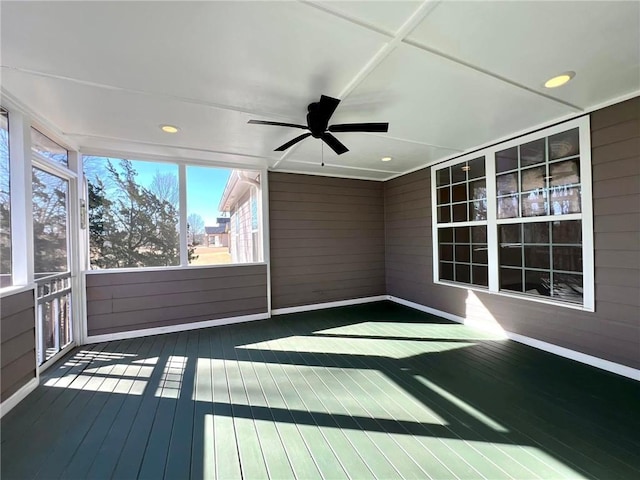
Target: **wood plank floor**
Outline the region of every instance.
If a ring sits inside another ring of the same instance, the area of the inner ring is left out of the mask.
[[[640,383],[387,302],[275,317],[266,321],[80,347],[45,374],[39,387],[1,421],[1,479],[119,479],[142,478],[154,479],[371,478],[475,479],[640,478]]]

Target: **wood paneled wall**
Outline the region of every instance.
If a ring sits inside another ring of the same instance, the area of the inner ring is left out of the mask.
[[[381,182],[281,173],[269,173],[269,194],[271,277],[272,305],[274,309],[381,295],[385,294],[384,261],[384,208]]]
[[[506,330],[640,369],[640,97],[591,113],[595,247],[595,281],[596,311],[592,313],[551,306],[534,302],[475,292],[469,295],[465,289],[435,285],[432,280],[431,198],[429,168],[388,181],[384,184],[387,294],[464,317],[472,317],[491,323],[496,322]]]
[[[201,268],[130,272],[88,273],[86,277],[87,293],[87,319],[89,336],[160,327],[262,313],[267,313],[267,267],[263,264],[253,265],[241,265]]]
[[[4,401],[30,381],[36,377],[36,350],[34,290],[28,290],[16,294],[4,296],[0,301],[0,343],[1,361],[0,384],[0,401]]]

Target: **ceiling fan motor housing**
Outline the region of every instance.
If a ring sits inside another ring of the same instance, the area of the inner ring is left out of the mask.
[[[327,130],[329,118],[328,119],[325,115],[321,115],[320,104],[319,102],[315,102],[308,105],[307,124],[309,129],[311,133],[314,138],[321,138],[322,134]]]

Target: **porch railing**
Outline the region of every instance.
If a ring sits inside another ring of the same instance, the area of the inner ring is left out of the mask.
[[[36,280],[37,290],[37,311],[39,327],[38,352],[38,364],[42,364],[51,358],[65,347],[72,341],[71,296],[71,272],[47,275],[47,276]]]

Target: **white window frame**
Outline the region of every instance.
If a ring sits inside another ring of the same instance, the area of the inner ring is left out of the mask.
[[[433,282],[440,285],[484,292],[497,295],[593,312],[595,308],[594,251],[593,212],[590,117],[585,116],[530,133],[456,158],[431,167],[432,233],[433,259]],[[502,219],[497,219],[497,201],[495,156],[497,152],[542,138],[570,130],[578,127],[579,135],[580,157],[581,213]],[[514,292],[500,291],[499,286],[498,224],[519,224],[531,222],[550,222],[558,220],[581,220],[582,224],[583,300],[582,304],[569,303],[546,297],[540,297]],[[487,221],[452,222],[440,224],[441,227],[459,227],[479,225],[487,225],[488,264],[489,288],[439,279],[439,252],[437,212],[437,170],[460,164],[482,156],[485,156],[485,166],[487,197]]]
[[[241,170],[258,172],[261,179],[266,178],[267,168],[255,165],[243,165],[234,163],[208,162],[185,158],[167,158],[160,156],[153,156],[123,152],[105,152],[98,150],[82,151],[82,157],[87,156],[108,158],[117,160],[124,159],[143,162],[160,163],[178,166],[179,202],[179,218],[180,264],[169,266],[137,267],[91,269],[90,260],[88,252],[90,247],[88,239],[86,246],[86,259],[84,267],[86,274],[101,274],[186,269],[223,268],[247,266],[259,264],[268,264],[268,250],[267,235],[260,235],[260,261],[240,263],[201,265],[192,265],[188,264],[187,213],[188,208],[187,201],[187,166],[234,170]],[[262,231],[268,227],[267,211],[264,207],[265,201],[258,205],[259,227]],[[261,182],[260,190],[262,199],[269,194],[264,190],[268,187]]]

